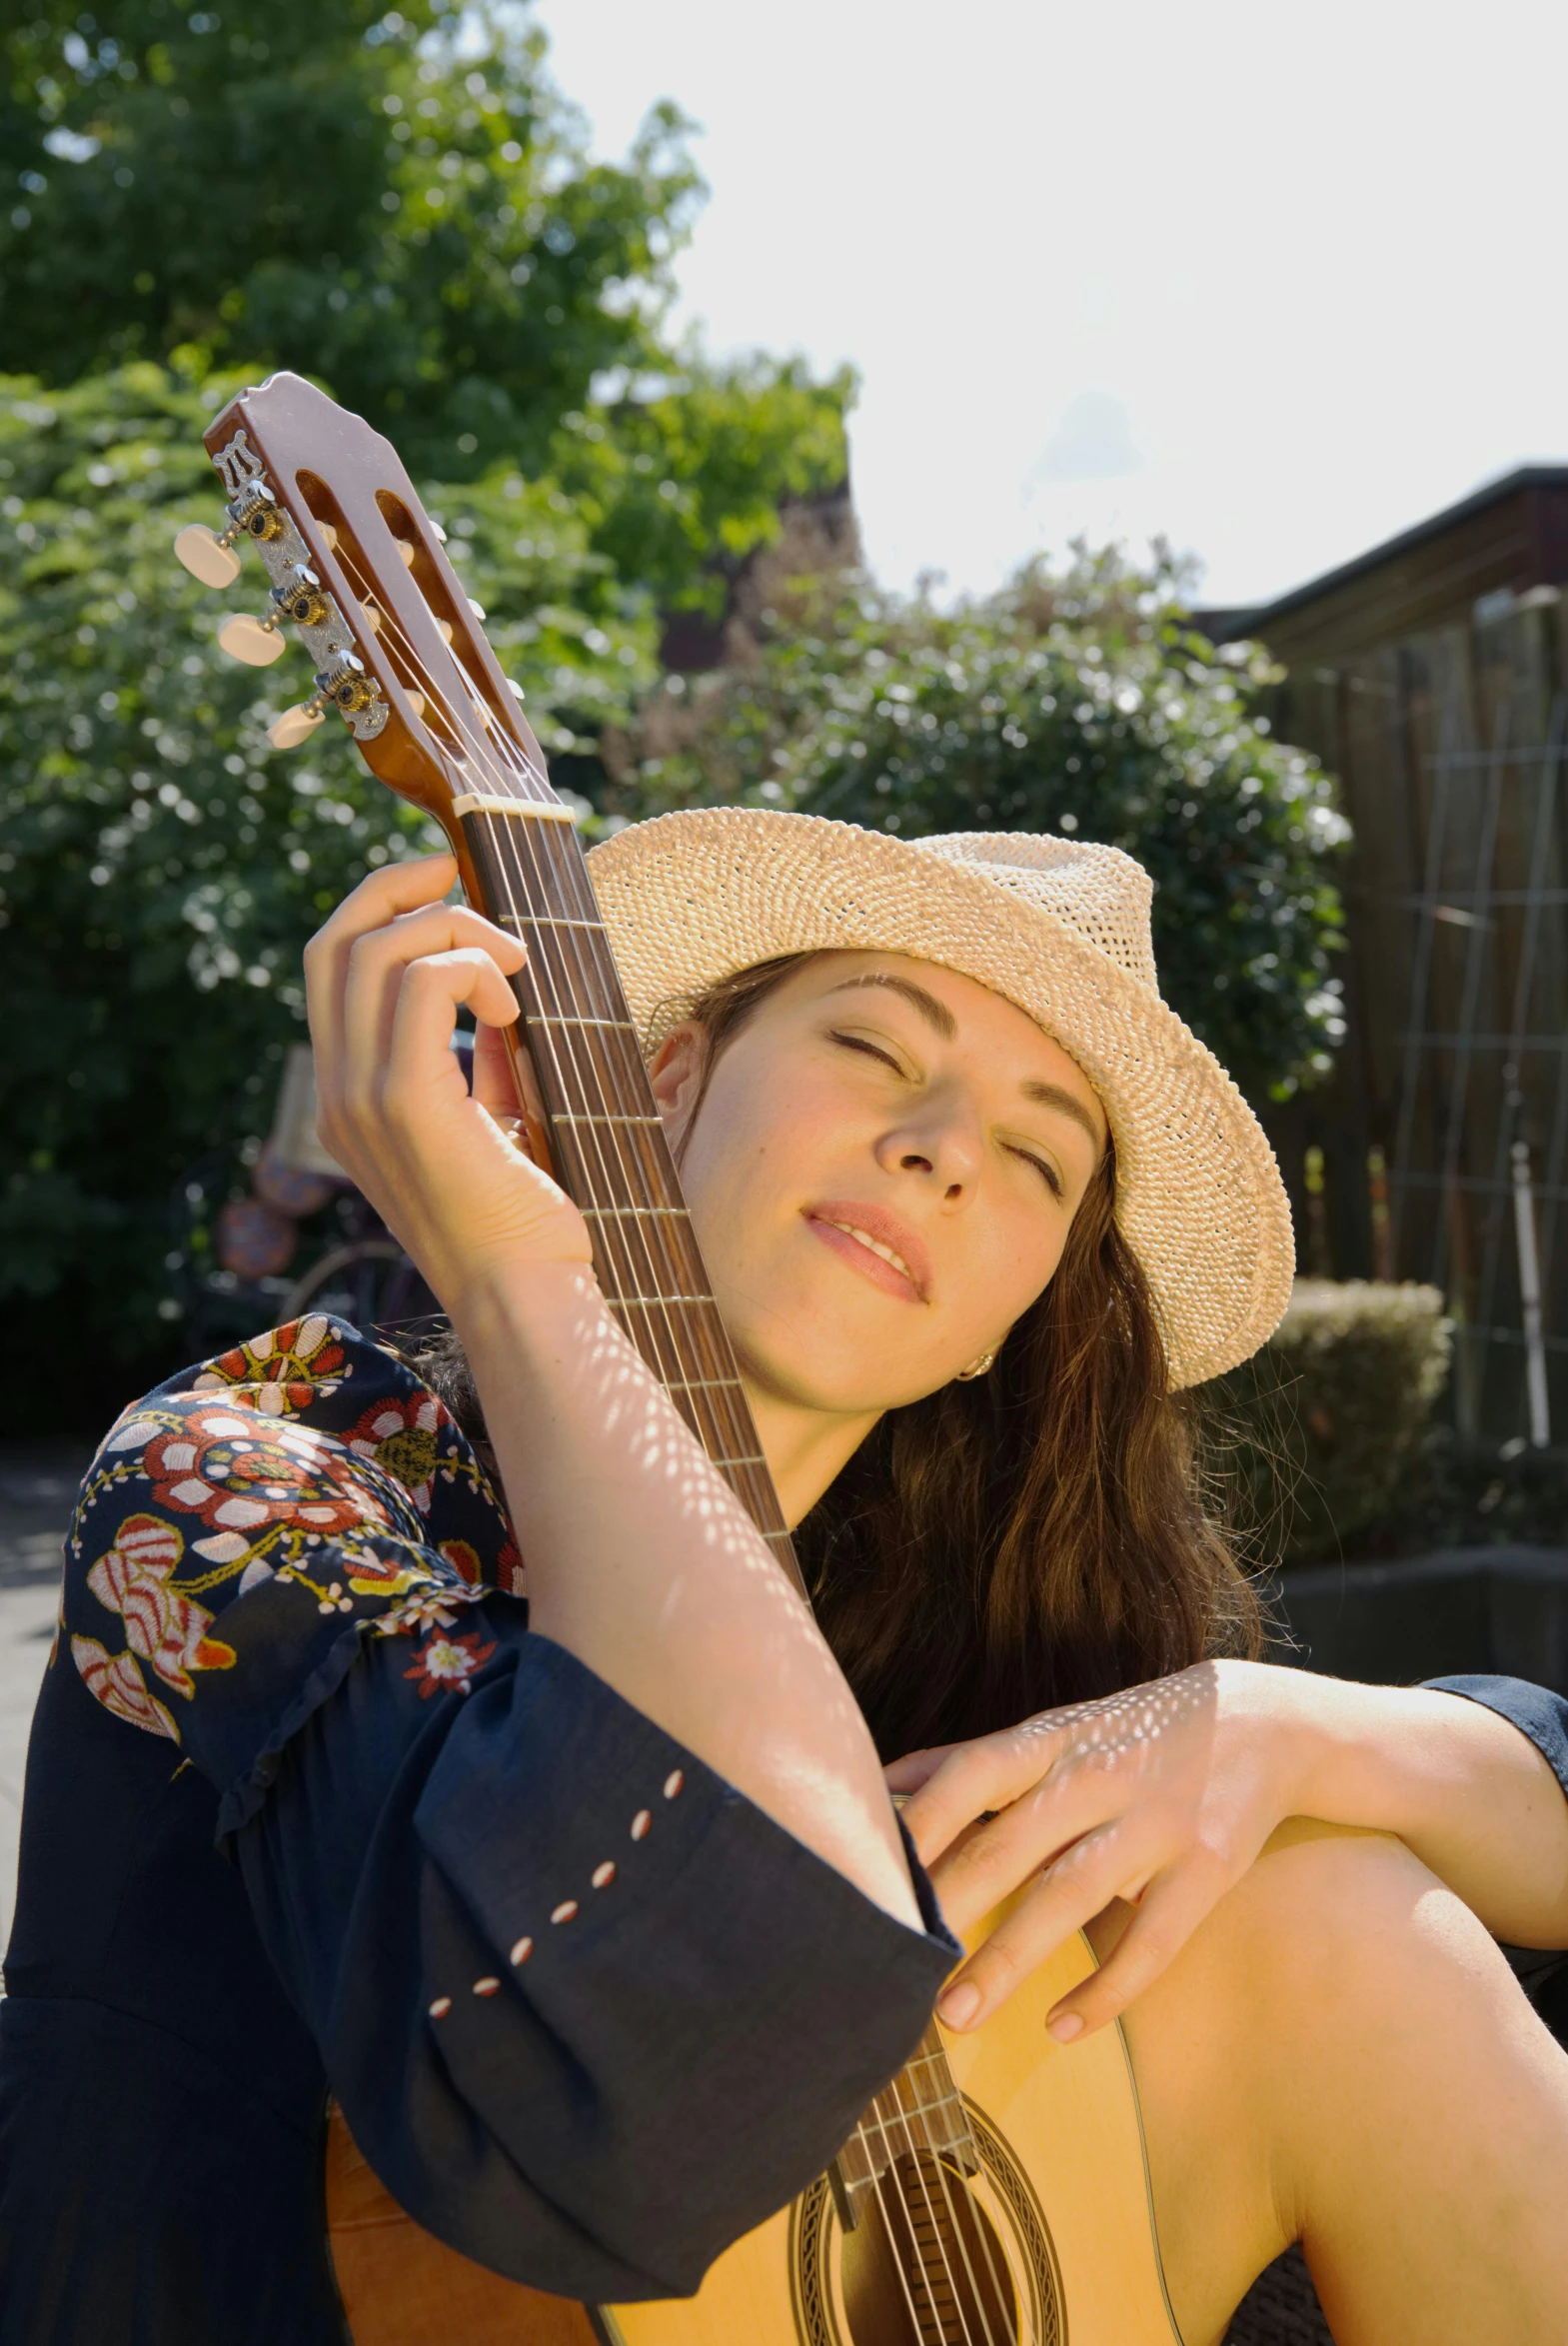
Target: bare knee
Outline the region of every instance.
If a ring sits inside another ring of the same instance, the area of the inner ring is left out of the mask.
[[[1443,1995],[1499,1994],[1523,2007],[1504,1957],[1478,1920],[1401,1841],[1389,1835],[1293,1819],[1277,1830],[1250,1871],[1215,1911],[1215,1928],[1266,2026],[1292,2012],[1299,2023],[1343,2026],[1357,2007],[1386,2020],[1389,2005],[1404,2007],[1416,1987]]]
[[[1395,1838],[1293,1820],[1277,1833],[1160,1979],[1129,2008],[1125,2024],[1146,2116],[1160,2234],[1179,2317],[1191,2336],[1215,2335],[1250,2277],[1291,2238],[1305,2238],[1319,2278],[1380,2269],[1400,2228],[1395,2211],[1419,2181],[1429,2217],[1450,2224],[1532,2170],[1568,2184],[1568,2065],[1531,2011],[1499,1951],[1470,1912]]]

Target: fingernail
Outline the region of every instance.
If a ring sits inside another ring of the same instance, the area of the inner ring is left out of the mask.
[[[944,2024],[953,2029],[961,2029],[970,2024],[979,2008],[981,2000],[980,1992],[971,1982],[960,1982],[944,1993],[939,1999],[936,2007],[938,2015]]]
[[[1047,2022],[1047,2033],[1058,2043],[1067,2043],[1078,2037],[1083,2032],[1084,2024],[1082,2016],[1075,2012],[1069,2011],[1058,2014]]]

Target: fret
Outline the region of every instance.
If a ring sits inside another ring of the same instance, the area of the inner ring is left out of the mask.
[[[912,2106],[898,2105],[887,2115],[869,2115],[860,2121],[862,2127],[873,2126],[884,2131],[895,2125],[911,2125],[943,2109],[950,2108],[963,2115],[963,2105],[961,2096],[955,2087],[931,2100],[923,2100]]]
[[[651,1296],[629,1293],[620,1293],[606,1298],[611,1308],[635,1308],[662,1310],[672,1305],[706,1305],[718,1311],[713,1295],[704,1293],[659,1295]]]
[[[711,1462],[719,1469],[748,1467],[767,1466],[767,1459],[759,1454],[743,1456],[723,1456],[711,1454]]]
[[[671,1377],[666,1380],[672,1391],[686,1391],[719,1390],[744,1392],[743,1380],[737,1377],[705,1378]]]
[[[552,1124],[603,1126],[615,1128],[652,1128],[661,1131],[665,1130],[665,1121],[661,1115],[605,1114],[558,1111],[552,1114]]]
[[[551,1014],[540,1011],[529,1013],[530,1023],[545,1026],[578,1027],[590,1029],[608,1029],[637,1038],[637,1029],[630,1020],[622,1020],[562,1014]]]
[[[585,919],[516,912],[509,910],[497,915],[498,926],[514,928],[533,927],[584,931],[601,936],[605,934],[603,923]]]
[[[643,1205],[627,1204],[614,1206],[585,1206],[580,1209],[587,1218],[666,1217],[687,1218],[687,1208],[683,1205]]]

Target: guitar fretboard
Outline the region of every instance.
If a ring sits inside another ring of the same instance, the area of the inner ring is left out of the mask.
[[[600,1286],[620,1323],[796,1582],[800,1575],[688,1210],[578,840],[554,808],[489,800],[461,813],[488,917],[520,936],[530,960],[515,984],[550,1126],[557,1175],[590,1224]]]

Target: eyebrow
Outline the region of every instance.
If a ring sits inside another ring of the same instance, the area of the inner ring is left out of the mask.
[[[900,996],[912,1006],[930,1028],[944,1041],[952,1041],[958,1032],[956,1022],[948,1009],[926,990],[916,983],[893,974],[873,971],[853,975],[830,989],[828,993],[868,987],[883,988]]]
[[[1072,1094],[1060,1086],[1036,1080],[1025,1080],[1020,1087],[1023,1097],[1032,1103],[1063,1115],[1078,1124],[1093,1142],[1097,1158],[1103,1152],[1104,1138],[1089,1110]]]
[[[958,1024],[946,1006],[917,983],[888,972],[861,972],[838,983],[829,993],[872,987],[886,989],[904,998],[943,1041],[955,1040]],[[1097,1160],[1104,1148],[1104,1137],[1090,1110],[1065,1088],[1045,1081],[1027,1079],[1020,1084],[1021,1096],[1032,1104],[1060,1113],[1079,1125],[1094,1146]]]

